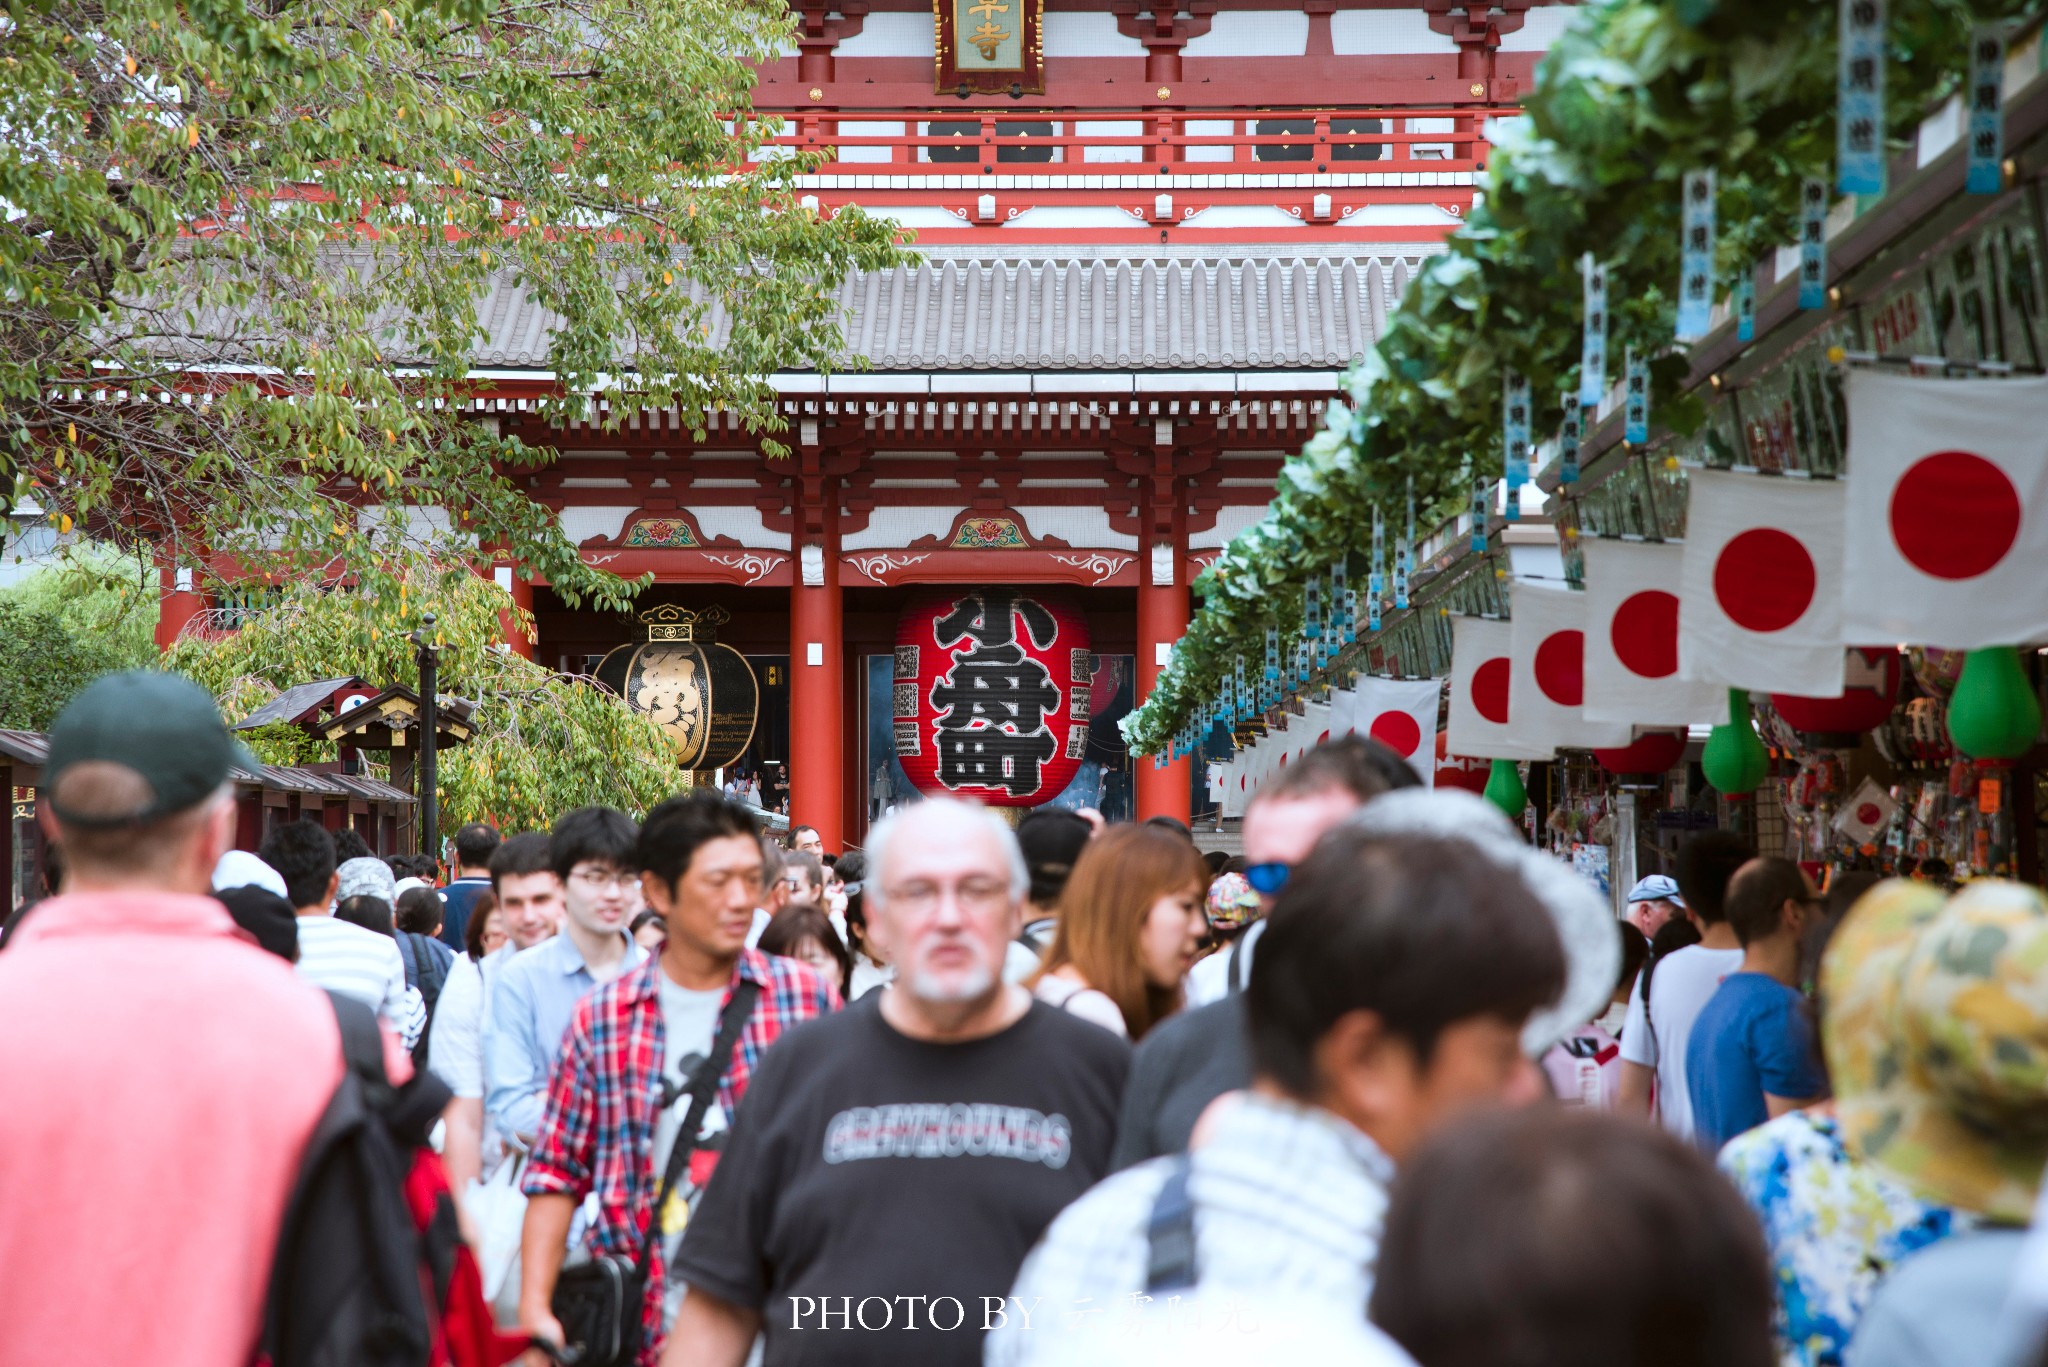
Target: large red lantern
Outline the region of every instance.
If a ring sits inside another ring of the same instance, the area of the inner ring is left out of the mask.
[[[1683,756],[1687,740],[1685,732],[1667,731],[1650,731],[1639,737],[1626,747],[1593,750],[1594,758],[1608,771],[1615,774],[1661,774],[1675,766]]]
[[[1435,756],[1434,783],[1437,788],[1458,788],[1477,794],[1483,794],[1491,775],[1491,760],[1475,759],[1447,754],[1447,733],[1440,731],[1436,734],[1434,749]]]
[[[1091,644],[1085,619],[1066,600],[1005,587],[976,587],[923,597],[903,611],[895,647],[894,726],[896,756],[913,785],[925,793],[960,796],[999,806],[1032,806],[1051,800],[1072,781],[1086,752],[1090,713]]]
[[[1780,716],[1795,732],[1821,738],[1822,745],[1843,737],[1838,743],[1853,744],[1853,737],[1884,724],[1895,706],[1902,678],[1902,656],[1892,648],[1852,648],[1847,651],[1844,693],[1837,698],[1813,698],[1773,693],[1769,699]]]

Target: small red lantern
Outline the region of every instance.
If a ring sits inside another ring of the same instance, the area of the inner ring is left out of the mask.
[[[1884,724],[1895,707],[1903,673],[1901,655],[1892,648],[1852,648],[1847,651],[1844,693],[1836,698],[1814,698],[1780,694],[1770,694],[1770,702],[1785,722],[1794,730],[1822,745],[1852,745],[1854,737]]]
[[[1652,731],[1644,734],[1625,747],[1593,750],[1593,754],[1602,767],[1615,774],[1661,774],[1674,767],[1683,757],[1687,739],[1683,732],[1665,731]]]
[[[925,793],[969,798],[996,806],[1034,806],[1056,797],[1074,778],[1086,753],[1090,713],[1091,643],[1085,619],[1063,598],[1033,596],[1011,586],[974,587],[925,597],[908,606],[900,617],[895,649],[894,724],[896,753],[911,783]]]
[[[1462,789],[1482,796],[1492,773],[1490,760],[1448,755],[1446,733],[1439,731],[1436,735],[1434,749],[1435,758],[1434,781],[1436,787]]]

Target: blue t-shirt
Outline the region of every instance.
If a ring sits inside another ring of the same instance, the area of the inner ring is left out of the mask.
[[[1686,1073],[1697,1142],[1709,1155],[1717,1153],[1726,1141],[1768,1120],[1765,1094],[1800,1100],[1818,1097],[1827,1090],[1812,1023],[1798,992],[1766,975],[1740,971],[1727,977],[1696,1018],[1687,1045]]]
[[[463,877],[453,881],[442,891],[443,903],[443,924],[440,938],[457,951],[464,951],[467,922],[472,907],[477,898],[492,887],[490,879]]]

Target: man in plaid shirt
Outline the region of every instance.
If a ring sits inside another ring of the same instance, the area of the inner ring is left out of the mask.
[[[765,1051],[789,1026],[830,1013],[841,1005],[836,988],[807,964],[744,947],[761,894],[763,864],[756,826],[746,810],[708,791],[667,800],[648,814],[637,848],[646,900],[666,921],[667,937],[660,956],[582,999],[572,1016],[523,1186],[530,1199],[522,1237],[520,1324],[538,1337],[560,1344],[563,1333],[549,1307],[576,1209],[593,1192],[597,1211],[585,1240],[589,1253],[636,1256],[687,1101],[661,1108],[663,1094],[679,1098],[682,1082],[709,1051],[718,1018],[742,978],[758,984],[759,994],[722,1078],[689,1171],[663,1212],[662,1237],[654,1247],[645,1302],[641,1362],[653,1364],[677,1300],[667,1289],[665,1267],[698,1192],[709,1179],[725,1129]]]

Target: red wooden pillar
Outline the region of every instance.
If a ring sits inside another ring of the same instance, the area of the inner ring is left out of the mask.
[[[169,559],[160,562],[160,588],[159,619],[155,633],[155,642],[160,651],[168,651],[190,621],[206,608],[204,597],[196,589],[192,570],[176,567]]]
[[[1142,445],[1119,465],[1140,477],[1140,581],[1136,608],[1137,700],[1142,703],[1150,695],[1167,662],[1170,649],[1184,634],[1190,618],[1190,600],[1186,572],[1186,477],[1204,463],[1203,455],[1182,449],[1174,420],[1155,420],[1149,449]],[[1138,820],[1164,815],[1187,823],[1192,813],[1190,763],[1184,758],[1158,768],[1150,757],[1137,759],[1134,790]]]
[[[843,605],[839,581],[838,488],[836,472],[828,473],[814,420],[802,422],[803,441],[793,454],[799,470],[794,483],[795,577],[791,592],[790,701],[790,822],[817,827],[827,852],[839,853],[844,844],[845,692]]]
[[[522,577],[514,566],[502,565],[494,568],[494,581],[509,593],[516,608],[531,616],[534,604],[534,590],[530,580]],[[500,612],[501,631],[512,652],[532,660],[535,655],[535,643],[526,632],[518,627],[513,614]]]
[[[1180,555],[1171,555],[1168,583],[1154,583],[1153,563],[1140,564],[1145,577],[1137,594],[1137,695],[1140,702],[1149,696],[1166,663],[1166,651],[1182,636],[1189,622],[1189,590],[1184,581]],[[1154,816],[1167,816],[1188,823],[1191,813],[1190,761],[1181,758],[1159,768],[1150,757],[1136,760],[1135,794],[1137,819],[1141,821]]]

